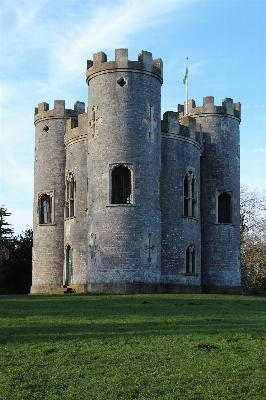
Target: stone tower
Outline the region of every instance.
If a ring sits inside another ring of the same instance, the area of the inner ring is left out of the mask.
[[[159,177],[161,161],[160,115],[161,107],[162,59],[153,60],[150,52],[142,51],[138,57],[138,61],[128,61],[128,49],[120,49],[115,51],[115,61],[107,62],[107,55],[101,52],[94,54],[93,61],[88,61],[87,82],[89,86],[88,117],[89,124],[88,129],[88,235],[87,282],[89,291],[137,291],[139,287],[150,292],[150,285],[159,282],[161,270],[161,213],[159,207]]]
[[[202,285],[205,286],[207,292],[237,292],[241,286],[240,273],[240,239],[239,235],[240,183],[240,145],[239,126],[241,115],[241,108],[240,103],[235,103],[229,98],[224,99],[221,106],[215,106],[213,96],[203,97],[203,106],[196,107],[193,100],[188,103],[188,114],[200,124],[204,140],[201,161],[201,219],[202,241]]]
[[[31,293],[50,292],[63,285],[64,245],[64,219],[65,197],[65,164],[66,156],[64,142],[65,126],[69,118],[77,118],[77,105],[74,110],[69,109],[65,109],[65,101],[57,99],[54,103],[54,109],[49,111],[49,104],[41,102],[35,110],[35,153],[34,188],[33,255],[32,286]]]
[[[179,108],[178,112],[167,112],[163,115],[161,139],[162,143],[161,192],[162,226],[162,282],[168,285],[169,290],[172,285],[178,285],[181,291],[199,292],[202,290],[201,285],[201,234],[200,211],[200,153],[202,140],[200,126],[193,117],[183,116],[183,107]]]
[[[87,214],[87,156],[88,124],[87,113],[85,113],[85,104],[81,102],[76,102],[75,107],[78,117],[71,118],[67,121],[66,128],[66,132],[64,137],[66,156],[65,179],[65,206],[64,249],[65,255],[64,259],[63,282],[64,286],[70,286],[77,291],[86,291],[86,253],[87,249],[86,244]]]

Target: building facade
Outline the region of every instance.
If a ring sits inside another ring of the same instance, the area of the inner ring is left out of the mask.
[[[153,60],[151,52],[142,51],[138,56],[138,61],[128,61],[128,49],[116,49],[114,61],[108,61],[105,52],[94,53],[93,61],[88,61],[86,79],[89,89],[87,113],[83,102],[76,102],[73,110],[65,109],[64,101],[56,100],[52,111],[47,103],[41,103],[35,110],[36,141],[35,152],[34,219],[33,274],[31,293],[50,293],[63,291],[70,287],[78,292],[147,293],[202,293],[241,293],[239,253],[239,129],[241,106],[229,98],[224,99],[221,106],[215,106],[213,97],[204,97],[202,106],[196,107],[194,100],[189,100],[186,114],[182,105],[177,105],[177,112],[165,112],[161,122],[161,87],[163,80],[163,68],[161,59]]]

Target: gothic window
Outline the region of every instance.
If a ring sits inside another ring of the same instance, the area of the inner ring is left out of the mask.
[[[184,193],[184,208],[183,213],[184,211],[184,216],[187,217],[196,218],[196,206],[197,202],[196,193],[196,181],[195,176],[192,170],[190,169],[186,174],[184,180],[184,189],[183,187]]]
[[[192,245],[191,245],[187,248],[186,253],[186,273],[189,274],[194,274],[196,273],[195,260],[195,247]]]
[[[53,212],[52,205],[52,194],[47,193],[43,193],[39,198],[38,204],[39,224],[48,224],[52,223],[52,210]]]
[[[129,168],[122,165],[119,165],[112,170],[112,180],[111,199],[111,203],[114,204],[132,204],[132,199],[131,176],[131,172]]]
[[[229,193],[225,192],[221,192],[218,196],[218,223],[231,223],[231,196]]]
[[[74,205],[75,198],[76,184],[74,174],[71,172],[69,172],[66,179],[66,191],[65,210],[65,216],[66,218],[70,218],[74,217],[74,210],[75,212]]]

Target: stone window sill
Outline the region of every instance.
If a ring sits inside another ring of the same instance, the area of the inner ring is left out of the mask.
[[[188,216],[184,216],[183,214],[183,218],[186,219],[198,221],[198,218],[196,217]]]
[[[235,226],[235,224],[231,223],[221,223],[215,222],[216,225],[224,225],[231,226]]]
[[[196,273],[186,273],[183,275],[188,276],[193,276],[197,277],[199,275]]]
[[[37,224],[40,226],[56,226],[56,224],[54,223],[48,223],[44,224]]]

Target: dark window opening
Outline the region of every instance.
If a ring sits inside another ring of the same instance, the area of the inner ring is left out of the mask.
[[[195,274],[196,271],[195,266],[195,249],[192,245],[188,247],[186,251],[186,273],[189,274]]]
[[[42,196],[39,201],[39,223],[42,224],[48,224],[52,222],[51,214],[52,212],[52,198],[50,195],[46,194]]]
[[[121,78],[116,82],[118,83],[120,87],[124,87],[127,83],[125,79],[123,77]]]
[[[43,127],[43,131],[47,133],[48,133],[50,128],[48,127],[50,126],[46,125]]]
[[[228,193],[224,192],[218,196],[218,223],[231,223],[231,197]]]
[[[189,170],[186,175],[184,179],[184,184],[183,188],[184,192],[184,201],[183,206],[184,204],[184,216],[187,217],[191,217],[195,218],[196,216],[197,207],[196,190],[196,181],[193,172]]]
[[[43,128],[44,133],[45,132],[48,132],[49,130],[49,126],[45,125]]]
[[[73,249],[69,246],[67,246],[66,251],[66,279],[65,283],[67,286],[71,284],[71,279],[73,272],[73,256],[72,258],[73,253]]]
[[[66,184],[66,193],[65,212],[65,217],[68,218],[74,217],[75,213],[74,207],[75,193],[76,187],[76,183],[72,174],[69,174]]]
[[[131,183],[131,172],[127,167],[123,166],[118,166],[113,169],[112,174],[112,190],[111,203],[114,204],[131,204],[132,202]]]

